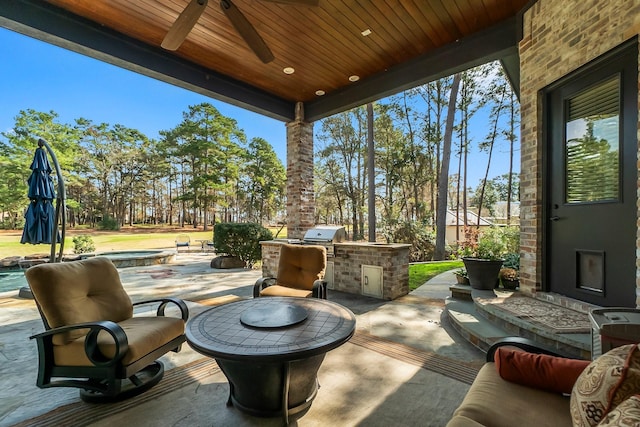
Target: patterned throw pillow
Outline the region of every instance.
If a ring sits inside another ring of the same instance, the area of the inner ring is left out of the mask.
[[[573,427],[595,427],[609,412],[631,396],[640,393],[640,352],[636,343],[612,349],[592,362],[582,373],[578,378],[572,391],[570,405]]]
[[[621,403],[607,414],[597,426],[598,427],[636,427],[640,426],[640,395],[634,395]]]

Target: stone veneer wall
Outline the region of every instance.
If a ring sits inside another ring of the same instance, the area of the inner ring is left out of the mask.
[[[409,244],[373,244],[353,242],[353,243],[338,243],[334,245],[334,257],[329,257],[327,261],[334,261],[334,277],[333,290],[356,294],[361,294],[361,265],[383,266],[383,299],[392,300],[409,293]],[[262,241],[261,245],[262,249],[262,277],[273,277],[277,275],[280,247],[285,241]]]
[[[314,192],[314,168],[313,137],[313,123],[307,123],[300,119],[287,123],[287,204],[286,208],[287,216],[287,237],[291,239],[302,239],[306,231],[314,226],[315,203]]]
[[[521,234],[521,271],[520,290],[532,295],[542,287],[542,250],[541,246],[542,228],[542,151],[544,147],[542,136],[542,101],[541,90],[550,84],[634,36],[640,33],[640,3],[636,0],[569,0],[565,1],[549,0],[538,0],[523,16],[523,38],[519,44],[521,77],[521,201],[520,212]],[[637,237],[638,252],[640,252],[640,233]],[[640,277],[637,272],[636,284],[640,287]]]

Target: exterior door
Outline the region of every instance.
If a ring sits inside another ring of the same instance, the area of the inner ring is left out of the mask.
[[[576,299],[602,306],[636,307],[636,223],[637,157],[638,61],[637,41],[615,50],[546,91],[547,128],[545,203],[543,236],[545,241],[544,289]]]

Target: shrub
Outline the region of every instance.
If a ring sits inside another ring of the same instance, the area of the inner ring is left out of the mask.
[[[23,228],[25,221],[23,216],[14,215],[10,215],[0,220],[0,229],[11,230],[15,230]]]
[[[512,269],[518,272],[520,268],[520,231],[519,227],[508,227],[504,229],[504,235],[507,252],[504,258],[503,267]]]
[[[116,219],[110,216],[105,216],[98,224],[98,229],[103,230],[119,230],[119,225]]]
[[[95,251],[95,246],[93,241],[91,237],[87,235],[81,235],[73,237],[74,248],[73,251],[75,254],[79,254],[93,252]]]
[[[409,258],[410,262],[428,261],[432,259],[435,248],[435,234],[425,226],[417,222],[407,222],[409,221],[391,224],[385,228],[384,233],[388,242],[411,244]]]
[[[520,250],[520,227],[511,226],[509,227],[503,227],[502,232],[504,239],[507,253],[514,253],[519,254]]]
[[[461,257],[469,257],[493,260],[502,259],[509,253],[519,254],[519,229],[516,227],[497,227],[495,226],[481,232],[475,227],[469,227],[465,229],[465,241],[461,242],[458,249],[458,255]]]
[[[252,267],[256,261],[261,260],[262,254],[261,247],[259,243],[261,241],[274,239],[272,233],[267,229],[256,223],[219,223],[214,226],[214,235],[213,242],[216,253],[234,256],[245,262],[248,267]]]

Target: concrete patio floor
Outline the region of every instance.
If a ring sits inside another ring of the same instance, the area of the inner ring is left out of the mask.
[[[449,294],[449,285],[455,281],[451,272],[435,278],[407,296],[391,301],[331,291],[328,298],[351,309],[357,317],[356,335],[351,341],[328,354],[318,374],[321,387],[309,411],[291,424],[305,426],[386,426],[390,425],[421,426],[443,426],[466,393],[469,381],[461,381],[454,372],[460,367],[459,376],[464,376],[465,368],[477,368],[483,363],[484,354],[471,345],[454,330],[443,315],[444,300]],[[198,426],[281,425],[283,420],[251,417],[224,405],[228,395],[228,383],[213,361],[207,364],[207,360],[184,344],[181,353],[164,355],[165,379],[150,391],[119,406],[89,405],[79,401],[77,390],[68,388],[38,389],[35,385],[37,366],[36,344],[27,338],[43,329],[34,301],[17,298],[17,292],[0,293],[0,422],[0,426],[25,425],[87,425],[104,426],[117,424],[159,426],[181,425]],[[172,264],[120,269],[121,279],[132,300],[139,301],[159,296],[176,296],[187,300],[192,316],[214,304],[236,297],[251,298],[254,281],[262,274],[259,270],[216,270],[209,267],[212,254],[180,254]],[[172,386],[171,375],[182,371],[192,379],[182,387]],[[194,366],[202,366],[203,374],[197,374]],[[67,410],[69,419],[61,416]]]

